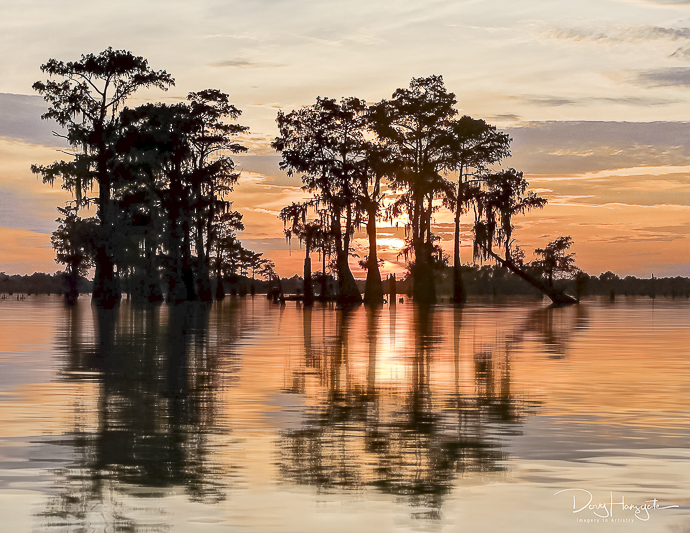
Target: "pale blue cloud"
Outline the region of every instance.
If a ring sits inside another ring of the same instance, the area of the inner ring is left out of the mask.
[[[505,130],[513,137],[512,151],[514,155],[507,163],[527,172],[535,174],[568,174],[644,166],[690,165],[690,122],[643,122],[567,121],[527,122],[520,127],[512,127]]]
[[[5,189],[0,189],[0,228],[19,229],[25,229],[37,233],[51,234],[57,226],[54,221],[59,215],[54,206],[48,206],[44,201],[37,205],[34,198]]]
[[[671,67],[667,68],[646,70],[639,73],[637,81],[642,85],[655,87],[664,86],[690,86],[690,68],[684,67]]]
[[[53,120],[42,120],[41,115],[47,111],[47,105],[40,96],[0,93],[0,137],[7,137],[24,141],[30,143],[51,146],[65,146],[66,142],[62,139],[53,135],[52,131],[63,132],[62,128]]]

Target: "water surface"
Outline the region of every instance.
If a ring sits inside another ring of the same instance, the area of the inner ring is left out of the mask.
[[[231,298],[214,304],[140,309],[125,303],[116,311],[96,310],[85,298],[70,310],[56,296],[0,301],[0,514],[6,531],[236,531],[240,532],[535,531],[684,531],[689,529],[690,443],[690,305],[687,300],[637,298],[587,301],[578,306],[556,309],[534,300],[474,300],[462,309],[440,305],[425,311],[407,303],[373,310],[364,307],[347,312],[326,306],[273,305],[261,297]],[[639,509],[654,498],[664,509]],[[574,512],[590,500],[595,508]]]

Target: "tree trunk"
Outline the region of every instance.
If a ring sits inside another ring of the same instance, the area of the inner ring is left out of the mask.
[[[204,240],[203,236],[204,230],[204,222],[201,218],[197,225],[196,245],[197,257],[197,299],[204,302],[208,302],[212,300],[212,294],[209,270],[206,258]]]
[[[67,283],[67,290],[65,293],[65,301],[68,306],[72,306],[76,304],[79,295],[78,290],[78,271],[75,265],[71,265],[67,273],[65,278]]]
[[[311,260],[309,256],[309,249],[307,246],[307,254],[305,258],[304,265],[304,290],[303,303],[305,306],[309,306],[313,305],[314,299],[312,283],[311,276]]]
[[[185,225],[181,218],[182,207],[180,203],[184,195],[182,190],[179,164],[175,163],[174,171],[171,175],[169,188],[170,198],[170,205],[168,209],[168,217],[170,226],[169,245],[172,263],[168,270],[168,302],[179,303],[188,298],[187,291],[183,278],[183,269],[189,264],[189,258],[188,248],[185,248],[187,239]]]
[[[455,232],[453,272],[453,301],[456,303],[463,303],[467,299],[461,272],[460,245],[460,208],[459,204],[456,208],[455,221]]]
[[[217,283],[215,296],[217,300],[223,300],[225,297],[225,292],[223,284],[222,273],[222,267],[221,269],[222,261],[222,256],[220,250],[218,250],[216,276]]]
[[[347,251],[343,250],[337,254],[338,278],[338,304],[345,306],[360,304],[362,299],[359,289],[352,273],[349,267]]]
[[[415,254],[415,265],[413,271],[413,295],[416,303],[423,305],[427,305],[436,303],[436,290],[433,269],[433,244],[431,240],[430,224],[431,214],[431,204],[428,210],[424,207],[424,201],[422,198],[422,207],[420,215],[420,221],[419,234],[414,244]]]
[[[515,265],[512,261],[502,258],[489,249],[488,251],[489,255],[520,277],[532,285],[550,298],[554,305],[558,306],[575,304],[578,303],[576,299],[564,293],[564,292],[551,287],[544,283],[540,280],[528,274]]]
[[[100,233],[96,253],[96,270],[94,280],[94,288],[92,298],[95,304],[105,309],[111,309],[119,303],[120,296],[118,284],[115,275],[113,252],[114,246],[113,240],[114,230],[114,225],[110,195],[110,181],[106,171],[106,176],[99,181],[99,206],[98,213],[100,221]]]
[[[336,249],[336,259],[338,278],[338,294],[337,301],[339,305],[344,306],[355,305],[361,303],[362,298],[353,275],[349,266],[349,239],[347,234],[343,237],[340,224],[340,212],[333,212],[331,220],[331,226],[335,241]]]
[[[225,297],[225,292],[222,279],[219,276],[217,279],[217,283],[215,296],[217,300],[223,300]]]
[[[453,301],[456,303],[463,303],[467,299],[461,272],[460,243],[460,221],[461,217],[463,184],[462,180],[463,174],[463,166],[461,166],[458,179],[457,197],[455,209],[454,232],[454,250],[453,273]]]
[[[182,278],[182,282],[186,290],[185,293],[185,297],[187,301],[191,301],[195,299],[196,292],[194,286],[194,275],[191,263],[191,241],[189,223],[184,220],[183,225],[182,271],[181,274]]]
[[[320,297],[321,301],[327,301],[328,295],[328,289],[327,285],[328,281],[326,273],[326,256],[325,245],[322,249],[322,274],[323,274],[321,282],[321,292]]]
[[[146,298],[149,303],[159,303],[163,301],[163,294],[159,282],[159,277],[155,254],[155,237],[152,237],[148,231],[145,237],[146,269],[145,277],[146,283]]]
[[[368,216],[367,229],[369,244],[369,250],[367,276],[366,280],[364,300],[367,304],[372,306],[381,305],[383,301],[383,285],[379,269],[377,257],[376,209],[376,205],[371,201],[368,210]]]
[[[415,263],[413,271],[413,294],[415,302],[421,305],[427,305],[436,303],[436,296],[435,283],[433,275],[433,266],[422,253]]]

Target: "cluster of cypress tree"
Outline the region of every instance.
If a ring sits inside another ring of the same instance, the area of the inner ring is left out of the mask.
[[[391,98],[371,105],[356,97],[340,99],[317,98],[316,104],[278,115],[279,134],[272,146],[282,154],[281,167],[291,174],[299,174],[310,199],[285,207],[281,213],[288,238],[294,235],[306,244],[305,269],[305,302],[312,302],[310,251],[335,255],[334,268],[338,277],[338,302],[344,305],[357,304],[363,300],[349,266],[354,232],[361,226],[366,226],[369,245],[369,254],[361,264],[367,271],[364,300],[373,306],[383,301],[383,287],[377,254],[377,220],[382,218],[404,224],[407,236],[402,254],[406,257],[412,277],[414,299],[419,303],[434,303],[437,297],[436,278],[440,267],[447,262],[434,231],[435,214],[445,206],[454,217],[453,300],[461,303],[466,297],[461,272],[460,243],[461,215],[473,210],[474,259],[492,259],[505,266],[549,296],[555,303],[572,303],[576,301],[553,287],[553,271],[542,280],[526,272],[514,252],[513,218],[530,210],[543,207],[547,201],[530,191],[522,173],[511,168],[495,171],[492,167],[510,155],[510,137],[482,120],[458,114],[455,95],[447,90],[441,76],[413,78],[409,87],[395,90]],[[566,244],[548,263],[563,263],[569,239]]]
[[[127,100],[138,88],[155,87],[165,90],[175,82],[166,71],[153,71],[144,58],[110,48],[97,55],[83,55],[78,62],[64,62],[51,59],[41,67],[51,78],[33,85],[50,105],[43,118],[53,119],[65,128],[71,159],[45,166],[33,165],[31,170],[52,185],[59,178],[64,188],[73,193],[74,201],[67,208],[60,208],[59,229],[52,235],[58,262],[66,264],[69,281],[68,301],[77,297],[77,279],[91,267],[95,267],[93,299],[101,306],[111,307],[118,303],[123,290],[134,298],[146,302],[194,300],[210,301],[213,296],[211,273],[219,280],[227,273],[264,264],[259,255],[242,248],[235,233],[243,228],[240,213],[232,210],[228,196],[240,176],[230,156],[247,150],[235,138],[249,129],[233,122],[241,113],[221,90],[211,89],[190,93],[186,101],[175,104],[148,103],[132,109],[125,106]],[[80,209],[94,204],[98,210],[95,217],[83,219],[78,215]],[[219,297],[223,295],[222,283],[217,283]]]
[[[77,279],[95,266],[93,299],[104,308],[116,305],[123,290],[136,299],[148,302],[193,300],[210,301],[213,297],[212,276],[216,281],[216,296],[223,297],[222,277],[236,272],[261,269],[268,278],[274,277],[272,264],[239,244],[236,232],[243,229],[241,213],[232,210],[228,196],[240,176],[230,155],[246,151],[236,138],[249,129],[234,122],[242,113],[217,88],[189,93],[186,101],[175,104],[148,103],[135,108],[126,107],[127,100],[140,88],[154,87],[165,90],[175,82],[167,72],[151,70],[145,58],[109,48],[98,55],[84,55],[76,63],[51,60],[41,67],[50,79],[33,85],[50,105],[43,118],[53,119],[65,129],[73,159],[31,168],[49,184],[58,179],[75,197],[70,207],[60,208],[59,229],[52,235],[58,261],[68,266],[68,301],[77,297]],[[288,237],[295,235],[306,244],[304,301],[309,304],[313,299],[310,251],[318,249],[324,257],[335,254],[333,265],[338,277],[338,302],[348,305],[363,301],[349,266],[355,229],[366,224],[370,252],[362,264],[367,270],[365,301],[376,306],[384,297],[377,253],[377,219],[404,220],[407,236],[404,254],[409,256],[415,299],[422,304],[436,301],[435,270],[446,262],[434,231],[434,214],[444,206],[454,214],[453,300],[465,300],[460,261],[460,216],[473,209],[474,259],[494,259],[560,303],[575,301],[553,289],[553,268],[539,280],[524,270],[513,247],[513,217],[547,203],[530,191],[522,173],[510,168],[494,172],[490,167],[510,155],[510,137],[482,120],[457,115],[455,95],[445,89],[442,77],[414,78],[408,88],[395,90],[391,98],[372,105],[358,98],[331,99],[319,97],[314,105],[277,115],[279,134],[272,146],[282,154],[281,169],[300,175],[310,198],[281,211]],[[78,210],[94,203],[97,216],[83,220]],[[566,245],[552,260],[565,262],[569,238],[561,238]]]

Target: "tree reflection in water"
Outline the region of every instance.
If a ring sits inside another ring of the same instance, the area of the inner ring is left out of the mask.
[[[307,395],[316,402],[306,413],[300,425],[282,432],[279,442],[279,465],[284,483],[314,485],[319,492],[342,490],[358,492],[372,489],[393,495],[412,507],[412,518],[435,520],[441,516],[442,503],[460,477],[501,477],[505,474],[507,454],[501,447],[501,438],[519,433],[520,423],[538,404],[511,391],[511,355],[527,331],[543,334],[545,343],[553,339],[553,311],[532,313],[526,320],[488,344],[475,346],[471,366],[463,365],[461,351],[462,309],[415,308],[413,326],[414,342],[405,361],[405,376],[398,384],[377,383],[378,367],[389,354],[382,353],[379,338],[388,329],[388,346],[392,348],[404,339],[396,339],[395,312],[389,309],[390,325],[382,325],[382,309],[367,309],[366,338],[368,357],[363,375],[357,375],[349,358],[350,336],[363,337],[361,330],[356,332],[350,310],[337,311],[336,335],[319,346],[312,338],[312,310],[303,314],[305,366],[294,370],[289,392]],[[440,323],[452,313],[454,387],[446,391],[433,386],[440,359],[444,357],[439,348],[444,332],[448,335],[448,325]],[[559,333],[563,347],[569,332],[564,327]],[[318,380],[305,379],[312,374],[317,374]],[[468,381],[473,384],[469,391],[465,385]]]
[[[552,359],[564,359],[567,355],[568,347],[573,335],[587,329],[589,321],[587,307],[582,305],[557,308],[552,306],[537,309],[531,312],[524,324],[514,333],[514,340],[520,342],[526,333],[532,335],[541,343],[543,351]]]
[[[217,313],[216,339],[210,342],[208,305],[191,303],[173,307],[140,309],[124,306],[115,310],[94,309],[94,336],[82,335],[82,314],[89,311],[77,307],[67,310],[66,325],[59,349],[68,355],[62,374],[76,384],[85,380],[95,380],[97,392],[96,409],[89,410],[87,402],[75,401],[74,428],[69,438],[59,442],[73,447],[73,462],[55,472],[58,476],[55,495],[40,516],[42,530],[89,530],[97,524],[114,531],[163,531],[169,528],[160,509],[148,509],[143,523],[128,516],[122,496],[164,496],[183,486],[189,500],[206,503],[216,503],[225,499],[228,485],[233,483],[234,475],[219,459],[223,448],[227,446],[227,429],[219,412],[218,392],[224,379],[236,369],[236,361],[226,353],[220,359],[218,347],[229,345],[238,325],[232,306],[225,306],[223,313]]]
[[[520,350],[535,340],[546,354],[566,356],[571,335],[588,325],[584,309],[540,309],[503,315],[500,309],[435,307],[423,309],[410,306],[337,310],[328,306],[284,308],[242,299],[232,299],[212,307],[198,304],[142,309],[123,304],[119,310],[95,310],[92,332],[89,306],[65,309],[65,326],[56,351],[65,355],[60,374],[74,387],[73,430],[57,443],[71,450],[72,460],[58,470],[54,495],[38,518],[38,530],[166,531],[173,520],[155,499],[184,493],[190,502],[221,503],[238,484],[237,447],[225,411],[236,414],[251,434],[277,436],[276,474],[278,483],[315,486],[319,492],[384,493],[410,508],[411,517],[439,524],[444,502],[463,478],[472,483],[503,479],[509,458],[503,444],[507,436],[519,434],[522,422],[537,403],[517,392],[510,367]],[[277,390],[284,375],[286,392],[300,395],[307,407],[281,431],[266,424],[263,401]],[[243,356],[249,358],[241,376],[256,384],[256,372],[266,371],[271,380],[261,392],[237,389],[241,405],[226,407],[220,398],[237,381]],[[511,324],[508,317],[525,317]]]

